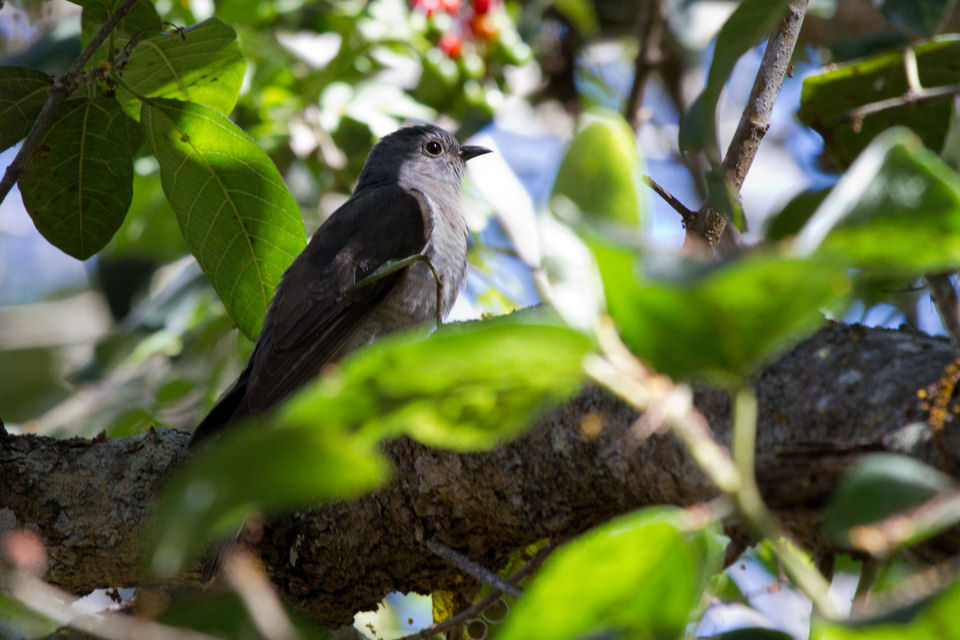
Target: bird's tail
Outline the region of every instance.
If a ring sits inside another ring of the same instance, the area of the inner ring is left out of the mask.
[[[246,415],[243,404],[247,389],[248,369],[245,369],[234,383],[218,400],[212,409],[196,427],[188,444],[188,448],[194,448],[242,416]]]

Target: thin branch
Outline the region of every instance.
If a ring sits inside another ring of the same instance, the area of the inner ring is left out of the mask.
[[[688,208],[678,199],[648,175],[643,175],[643,182],[650,187],[681,216],[685,224],[695,216],[695,212]]]
[[[480,582],[512,597],[520,597],[522,591],[505,579],[443,544],[428,539],[425,544],[431,551],[462,571]]]
[[[958,294],[951,277],[956,272],[946,272],[935,274],[927,274],[925,279],[929,287],[930,295],[936,307],[942,323],[956,345],[960,345],[960,300],[958,300]]]
[[[650,73],[662,61],[662,55],[660,51],[661,38],[663,31],[663,20],[661,12],[661,0],[647,0],[641,4],[638,23],[639,29],[639,48],[635,61],[634,78],[625,108],[625,117],[634,131],[637,131],[642,123],[641,113],[646,82]]]
[[[726,177],[736,192],[740,190],[759,148],[760,143],[769,128],[773,107],[789,68],[794,49],[806,14],[809,0],[795,0],[789,6],[787,13],[768,40],[756,78],[745,108],[725,156],[723,164]],[[687,226],[687,245],[693,246],[705,243],[710,250],[716,250],[723,238],[730,240],[729,244],[736,245],[732,240],[733,231],[728,229],[727,221],[710,207],[703,207],[694,214]]]
[[[910,105],[918,105],[945,99],[960,94],[960,83],[929,88],[925,88],[918,91],[909,91],[902,95],[867,104],[842,114],[836,122],[852,122],[855,130],[859,130],[862,120],[867,116],[890,109]]]
[[[13,162],[8,166],[0,183],[0,202],[3,202],[16,182],[20,179],[27,161],[32,155],[52,122],[56,108],[72,94],[84,66],[107,37],[139,0],[126,0],[107,20],[63,75],[55,81],[47,100],[34,122]]]
[[[459,613],[441,622],[413,634],[401,638],[398,640],[428,640],[436,635],[458,626],[480,614],[495,603],[503,596],[504,592],[494,588],[490,594],[478,602]],[[543,547],[529,560],[521,567],[508,577],[507,581],[512,585],[516,585],[539,568],[546,559],[556,548],[556,544],[551,542]]]
[[[724,168],[731,185],[739,192],[758,150],[761,141],[769,128],[772,111],[789,68],[794,49],[805,17],[809,0],[795,0],[789,6],[787,14],[769,38],[756,78],[745,108],[724,159]]]

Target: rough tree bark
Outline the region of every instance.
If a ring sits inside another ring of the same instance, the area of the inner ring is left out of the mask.
[[[371,496],[324,509],[285,516],[266,526],[259,549],[281,591],[333,626],[350,621],[355,611],[374,606],[388,591],[426,591],[453,586],[463,577],[424,547],[423,540],[434,539],[494,568],[516,547],[542,538],[571,536],[619,513],[651,504],[687,505],[714,497],[717,493],[680,444],[667,433],[636,443],[628,430],[637,415],[617,399],[596,388],[586,388],[573,399],[544,416],[530,434],[492,452],[466,455],[430,449],[409,440],[397,440],[386,447],[397,468],[392,482]],[[892,451],[914,456],[959,478],[960,439],[952,419],[939,431],[929,426],[917,391],[934,386],[958,354],[948,341],[911,332],[829,325],[764,370],[755,383],[760,406],[757,475],[765,497],[800,543],[820,554],[830,550],[820,532],[819,513],[843,471],[865,451]],[[34,436],[5,436],[0,443],[0,528],[26,527],[40,534],[51,553],[47,579],[76,593],[102,586],[136,585],[145,581],[137,562],[137,546],[156,486],[181,458],[187,432],[160,430],[144,435],[110,440],[57,440]],[[696,403],[724,442],[729,430],[729,398],[717,390],[699,391]],[[960,535],[950,532],[919,548],[920,557],[932,561],[960,551]],[[587,415],[600,419],[603,429],[595,435],[581,427]],[[728,530],[738,541],[748,538],[734,521]]]

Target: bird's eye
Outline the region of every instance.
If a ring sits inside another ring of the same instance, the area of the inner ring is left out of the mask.
[[[443,149],[442,145],[438,141],[433,140],[426,143],[424,147],[425,151],[429,155],[434,156],[438,156],[442,153]]]

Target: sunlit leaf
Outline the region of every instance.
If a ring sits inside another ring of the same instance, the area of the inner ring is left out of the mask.
[[[919,505],[941,492],[949,490],[955,486],[949,477],[913,458],[888,454],[873,454],[862,457],[851,471],[844,477],[825,512],[825,526],[834,540],[845,541],[848,531],[855,526],[873,524],[897,513]]]
[[[843,117],[863,105],[904,95],[908,89],[902,50],[894,49],[811,76],[804,80],[798,118],[823,136],[826,151],[840,167],[848,167],[861,151],[881,132],[895,125],[906,126],[915,132],[931,150],[939,151],[944,143],[953,110],[952,98],[948,95],[939,101],[893,107],[865,117],[859,122]],[[960,35],[950,34],[914,46],[921,83],[927,88],[960,83],[960,69],[956,64],[960,51]]]
[[[821,204],[796,238],[796,248],[803,255],[817,254],[831,257],[853,266],[868,267],[890,273],[920,273],[944,270],[960,263],[960,180],[955,172],[906,129],[897,128],[880,135],[861,155]]]
[[[932,597],[925,597],[913,603],[897,608],[888,608],[879,616],[857,620],[844,624],[835,623],[815,618],[812,623],[810,640],[901,640],[907,638],[911,640],[942,640],[946,638],[960,637],[960,618],[955,614],[960,606],[960,583],[955,583]]]
[[[641,169],[633,132],[621,115],[608,110],[595,110],[583,116],[581,129],[574,137],[562,161],[556,177],[553,191],[554,195],[563,195],[573,202],[583,214],[624,223],[637,224],[643,219],[643,213],[638,188]]]
[[[956,0],[873,0],[873,4],[878,7],[885,17],[898,28],[926,36],[932,35],[950,14],[956,4]]]
[[[258,334],[266,309],[283,272],[306,244],[304,229],[298,206],[269,157],[253,140],[227,118],[204,106],[155,98],[141,110],[141,127],[159,162],[164,192],[176,214],[188,246],[223,301],[231,317],[244,334],[252,338]]]
[[[576,389],[582,381],[582,360],[590,348],[590,340],[580,332],[534,320],[535,324],[518,323],[517,314],[507,319],[447,327],[425,340],[412,341],[406,335],[380,342],[343,362],[339,370],[317,387],[309,389],[289,404],[287,411],[294,419],[308,421],[310,416],[324,416],[325,421],[344,424],[365,424],[370,437],[386,437],[405,433],[429,445],[460,450],[484,450],[515,436],[532,426],[532,420],[548,401],[558,401]],[[336,406],[331,406],[331,397],[340,399]]]
[[[158,33],[139,42],[121,73],[124,83],[138,94],[149,97],[171,98],[204,105],[223,114],[229,114],[235,107],[246,64],[237,42],[236,32],[217,18],[211,18],[186,29]],[[133,117],[139,117],[140,101],[120,85],[116,94],[127,112]]]
[[[50,93],[52,83],[49,75],[37,70],[21,67],[0,67],[0,152],[26,136],[36,117],[40,112]]]
[[[48,241],[75,258],[86,259],[101,249],[110,239],[121,224],[131,201],[133,172],[123,112],[112,98],[99,98],[91,100],[83,99],[65,101],[54,112],[53,121],[34,153],[27,161],[19,186],[25,207],[39,230]]]
[[[842,268],[823,261],[782,258],[774,255],[755,256],[710,269],[707,273],[675,283],[659,282],[646,279],[634,252],[618,247],[596,243],[594,249],[603,279],[607,307],[628,346],[660,371],[681,378],[705,376],[719,384],[741,384],[757,367],[812,331],[823,321],[822,309],[842,299],[849,290],[849,283]]]
[[[603,632],[612,632],[614,637],[647,638],[680,638],[693,608],[698,603],[708,577],[719,569],[723,551],[711,529],[701,530],[692,529],[684,523],[683,512],[675,509],[651,508],[621,517],[584,534],[556,552],[546,562],[508,616],[497,639],[502,640],[557,640],[590,637]]]

